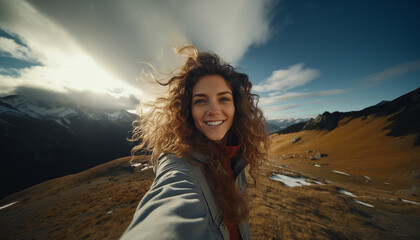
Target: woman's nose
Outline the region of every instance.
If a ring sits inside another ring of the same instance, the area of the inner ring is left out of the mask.
[[[213,116],[219,114],[220,112],[220,107],[218,103],[216,102],[210,102],[208,111],[207,112],[207,113],[209,116]]]

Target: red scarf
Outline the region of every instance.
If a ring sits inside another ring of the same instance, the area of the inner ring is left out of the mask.
[[[241,144],[240,144],[236,146],[230,146],[220,145],[225,155],[225,156],[222,163],[223,164],[223,168],[227,173],[233,182],[234,180],[234,173],[232,167],[232,159],[241,147]],[[230,239],[233,240],[240,240],[241,238],[237,224],[226,224],[228,229]]]

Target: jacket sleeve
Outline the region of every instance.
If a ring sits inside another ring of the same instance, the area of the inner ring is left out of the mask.
[[[177,158],[173,155],[167,155],[159,158],[156,173],[156,177],[150,189],[142,199],[137,209],[132,222],[124,234],[121,239],[125,240],[130,239],[219,239],[217,231],[212,226],[213,223],[203,195],[196,181],[193,170],[186,160]]]

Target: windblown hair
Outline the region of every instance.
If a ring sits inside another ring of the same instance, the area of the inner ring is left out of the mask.
[[[256,184],[257,172],[263,161],[267,159],[267,154],[270,141],[265,129],[263,112],[257,107],[258,95],[250,93],[252,85],[246,74],[237,72],[234,67],[224,62],[215,54],[207,52],[199,52],[193,45],[177,49],[177,53],[187,57],[183,66],[176,72],[169,75],[166,81],[155,79],[159,84],[168,87],[168,97],[160,97],[155,102],[147,104],[148,111],[140,114],[140,116],[133,124],[134,129],[131,141],[141,142],[132,149],[132,155],[145,151],[154,151],[154,162],[161,153],[173,153],[188,160],[190,155],[197,152],[206,155],[211,161],[203,166],[207,177],[212,180],[215,187],[215,194],[223,213],[224,218],[227,223],[240,223],[247,218],[249,211],[246,196],[241,194],[234,183],[222,170],[223,153],[219,145],[209,139],[195,127],[191,112],[193,88],[200,78],[207,75],[219,75],[223,77],[232,91],[235,109],[233,124],[228,132],[229,138],[241,143],[241,147],[235,158],[241,158],[249,164],[248,172]]]

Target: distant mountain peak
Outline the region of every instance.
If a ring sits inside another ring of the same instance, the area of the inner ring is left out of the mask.
[[[288,127],[277,132],[277,133],[282,134],[307,130],[326,130],[330,131],[334,129],[338,126],[339,121],[346,117],[350,117],[352,119],[360,117],[366,117],[370,115],[379,116],[389,116],[388,120],[389,124],[384,128],[392,130],[386,135],[393,136],[401,136],[412,133],[418,134],[415,144],[416,146],[420,145],[420,87],[391,101],[383,101],[373,106],[368,107],[360,111],[344,112],[335,112],[331,113],[327,111],[313,119],[308,120],[304,123],[299,123]]]
[[[131,146],[127,140],[132,129],[131,123],[136,119],[136,115],[120,109],[95,109],[72,103],[42,101],[17,95],[0,98],[0,142],[1,146],[0,151],[2,163],[0,174],[0,182],[13,182],[0,190],[0,198],[15,191],[49,179],[78,172],[116,158],[130,155]]]

